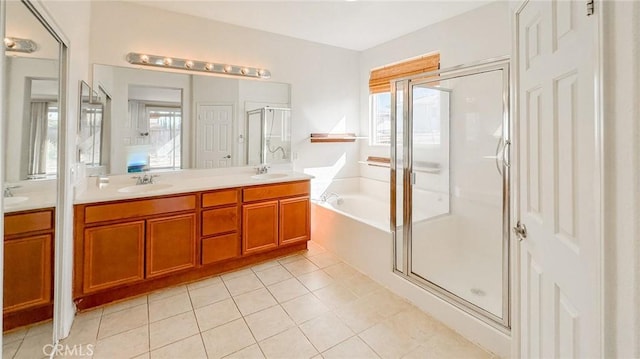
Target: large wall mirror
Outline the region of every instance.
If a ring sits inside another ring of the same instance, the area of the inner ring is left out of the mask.
[[[101,91],[108,100],[104,107],[100,162],[91,164],[105,174],[121,174],[149,170],[154,171],[190,168],[214,168],[255,165],[260,163],[291,164],[290,113],[291,86],[285,83],[169,72],[94,64],[93,69],[93,88]]]
[[[40,4],[24,1],[7,1],[4,15],[5,33],[4,50],[5,72],[1,75],[4,87],[2,122],[4,139],[3,213],[4,217],[3,309],[3,357],[43,357],[43,346],[53,343],[54,283],[54,257],[56,241],[54,233],[60,233],[56,226],[60,223],[58,205],[60,172],[65,110],[64,105],[64,74],[66,49],[64,41],[49,24]]]

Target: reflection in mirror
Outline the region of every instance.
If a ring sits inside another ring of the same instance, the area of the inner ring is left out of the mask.
[[[5,52],[5,72],[0,76],[7,91],[2,99],[4,106],[3,120],[4,132],[5,172],[3,193],[4,199],[3,326],[3,336],[9,334],[13,340],[8,347],[3,347],[3,357],[41,357],[43,345],[51,344],[53,339],[53,279],[56,212],[57,184],[56,175],[59,168],[59,140],[64,111],[63,105],[60,78],[63,44],[29,1],[6,1],[5,36],[32,40],[36,50],[30,53],[10,51]]]
[[[93,70],[94,88],[102,89],[111,96],[111,104],[105,110],[105,124],[103,128],[103,165],[105,174],[121,174],[144,170],[158,171],[191,168],[216,168],[249,165],[248,147],[254,140],[254,131],[249,130],[247,122],[247,111],[268,107],[290,109],[290,84],[204,75],[197,75],[133,68],[116,67],[96,64]],[[269,142],[275,152],[266,157],[268,162],[289,164],[291,160],[290,137],[291,120],[288,114],[284,118],[278,113],[275,122],[269,117],[265,131],[272,130]],[[263,141],[265,133],[260,129],[257,133],[257,141]],[[279,141],[290,141],[286,145]]]
[[[78,160],[89,167],[101,166],[102,129],[103,125],[103,104],[98,101],[97,94],[91,90],[88,84],[82,80],[80,90],[80,109],[78,141]]]
[[[291,149],[290,128],[290,108],[285,108],[267,107],[247,111],[247,154],[246,165],[256,165],[265,163],[274,164],[290,162]]]

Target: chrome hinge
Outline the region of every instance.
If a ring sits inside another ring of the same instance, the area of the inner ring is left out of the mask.
[[[595,10],[595,6],[594,4],[595,0],[589,0],[586,5],[587,5],[587,16],[590,16],[594,14]]]

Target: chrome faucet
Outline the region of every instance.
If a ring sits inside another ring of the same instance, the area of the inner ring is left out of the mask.
[[[157,175],[150,175],[147,173],[145,173],[141,176],[135,176],[131,178],[136,179],[136,185],[140,185],[153,184],[154,182],[154,178],[159,176]]]
[[[321,202],[326,202],[333,197],[337,198],[335,199],[340,199],[340,197],[337,193],[333,192],[326,192],[322,194],[320,198]]]
[[[5,197],[13,197],[14,195],[12,191],[11,190],[13,189],[20,188],[20,186],[7,186],[4,188],[3,195]]]
[[[271,168],[266,164],[260,164],[259,166],[255,167],[256,173],[257,174],[264,174],[268,173],[268,169]]]

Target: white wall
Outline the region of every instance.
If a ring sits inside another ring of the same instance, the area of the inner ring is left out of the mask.
[[[356,144],[310,144],[308,137],[311,132],[328,132],[335,128],[345,131],[357,132],[359,124],[358,75],[358,52],[319,44],[195,17],[160,10],[129,3],[100,1],[92,3],[91,26],[91,62],[119,66],[130,66],[125,59],[127,52],[137,52],[268,68],[272,74],[271,81],[288,83],[292,85],[291,103],[292,111],[292,144],[297,158],[294,162],[294,169],[324,176],[346,177],[359,175],[357,163],[358,149]]]
[[[508,3],[504,1],[497,1],[447,20],[431,25],[412,33],[362,52],[360,59],[360,135],[369,137],[369,97],[368,82],[370,70],[382,66],[429,53],[440,52],[441,70],[454,66],[502,56],[510,55],[510,41],[509,8]],[[367,141],[360,141],[361,145],[360,159],[364,159],[368,156],[389,156],[389,148],[385,146],[370,147]],[[369,166],[361,166],[361,176],[388,181],[389,177],[388,170]]]
[[[603,329],[605,337],[605,356],[611,358],[640,358],[640,147],[640,61],[640,2],[630,1],[604,1],[604,122],[604,180],[605,212],[604,261],[605,325]]]

